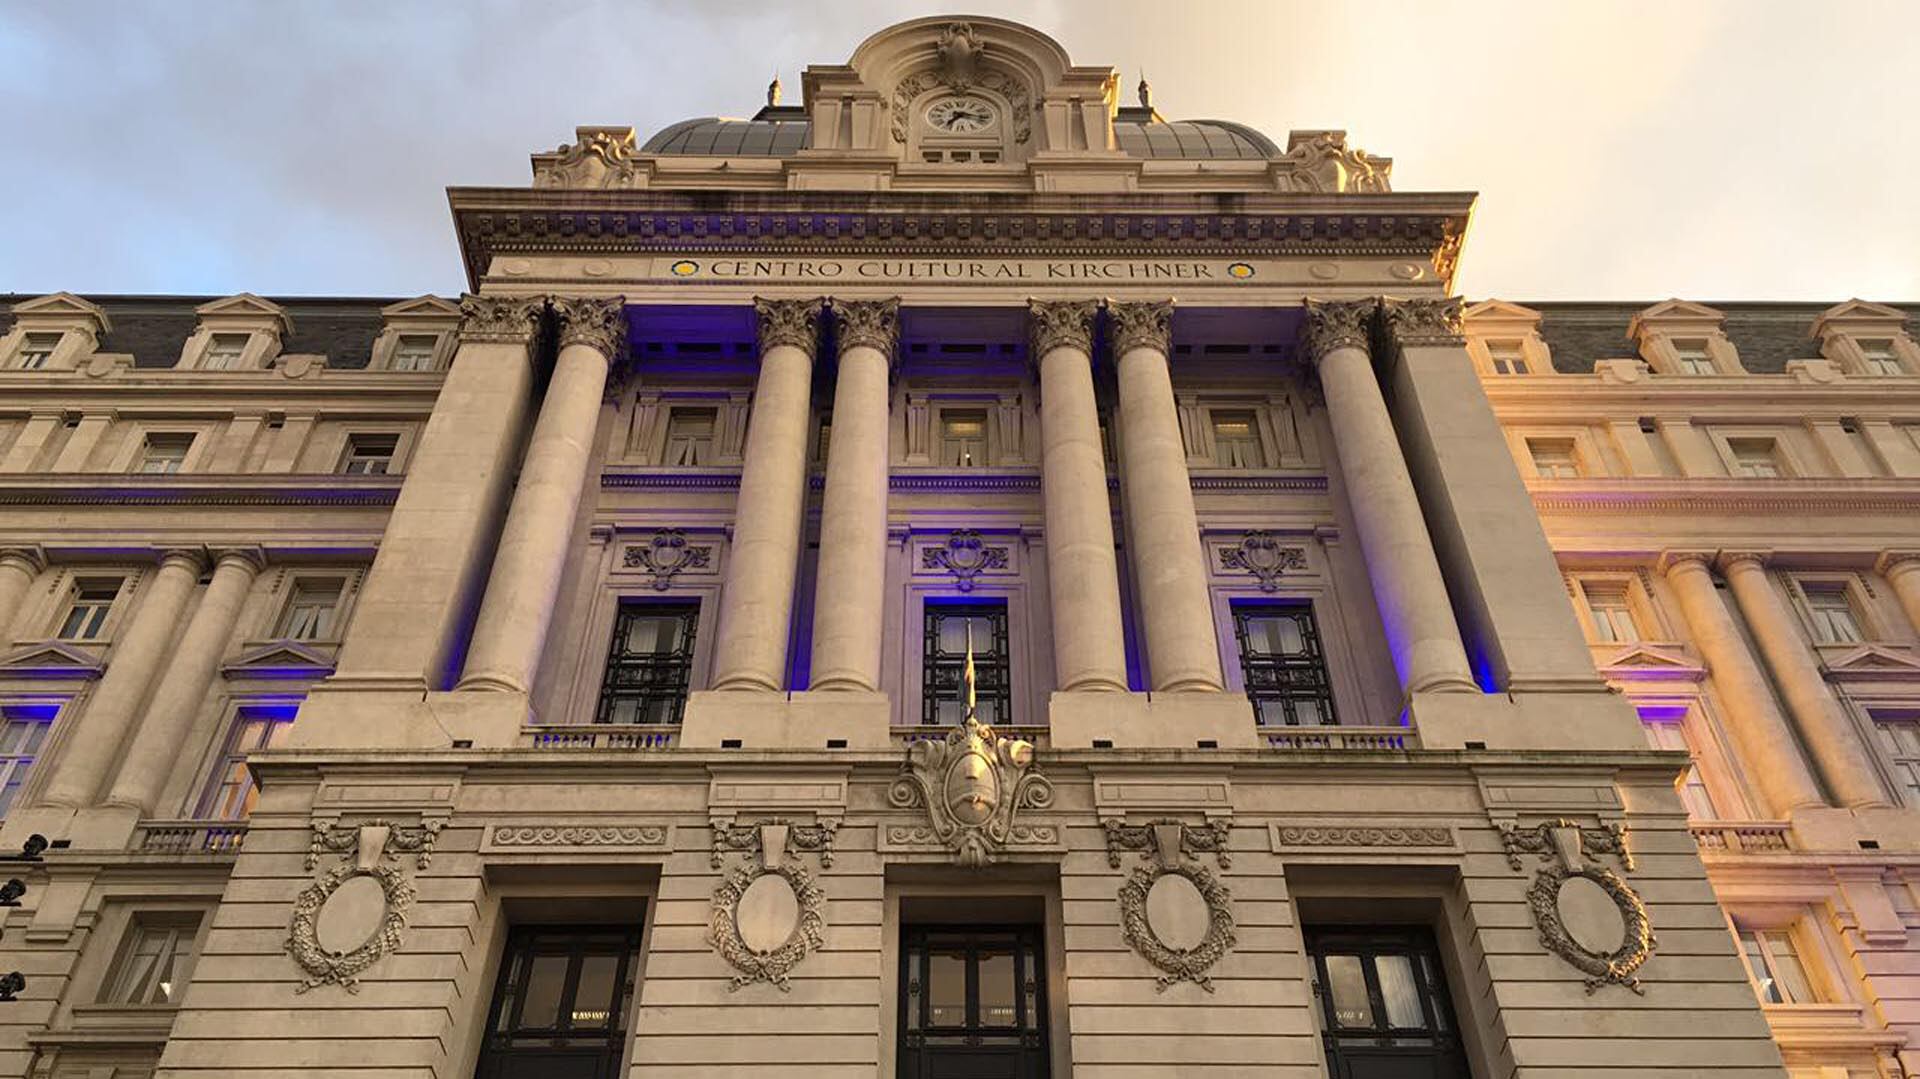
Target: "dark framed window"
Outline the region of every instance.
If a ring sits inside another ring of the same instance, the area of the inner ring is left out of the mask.
[[[1433,935],[1423,927],[1308,926],[1304,930],[1322,1022],[1323,1042],[1332,1079],[1468,1079],[1469,1073]]]
[[[698,601],[674,602],[622,601],[617,615],[595,721],[604,724],[672,724],[680,721],[690,684],[699,606]]]
[[[1310,602],[1303,601],[1233,603],[1232,609],[1245,689],[1254,706],[1257,722],[1262,725],[1311,726],[1331,725],[1336,722],[1328,674],[1320,638]]]
[[[639,946],[639,926],[516,927],[510,934],[489,1014],[488,1032],[478,1073],[479,1079],[515,1079],[524,1075],[545,1079],[615,1079],[626,1038],[627,1006],[632,994],[633,965]]]
[[[964,722],[966,692],[964,672],[969,639],[974,657],[977,720],[988,725],[1011,722],[1011,685],[1007,609],[1004,601],[930,602],[925,603],[922,678],[923,724],[956,726]]]
[[[1048,1074],[1045,962],[1040,931],[1036,926],[908,926],[902,928],[898,1075],[915,1079],[1014,1077],[1040,1079]]]

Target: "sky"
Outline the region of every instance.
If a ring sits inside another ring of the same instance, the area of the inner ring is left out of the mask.
[[[9,161],[0,173],[0,292],[409,296],[464,288],[445,187],[529,184],[528,154],[571,140],[577,124],[632,124],[642,137],[687,116],[752,114],[776,70],[795,102],[804,65],[842,63],[865,36],[896,21],[955,10],[1018,19],[1056,37],[1077,63],[1118,68],[1127,99],[1143,71],[1164,116],[1244,121],[1283,143],[1289,129],[1345,128],[1353,145],[1394,159],[1394,189],[1480,192],[1456,290],[1467,296],[1521,299],[1920,300],[1920,2],[1575,2],[1135,0],[968,0],[964,7],[880,0],[822,2],[405,0],[0,0],[0,85]]]

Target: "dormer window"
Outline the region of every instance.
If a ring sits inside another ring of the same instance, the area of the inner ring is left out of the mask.
[[[238,333],[215,333],[212,337],[202,356],[201,369],[227,371],[239,369],[249,341],[249,335]]]
[[[393,371],[429,371],[433,369],[438,340],[437,335],[425,334],[401,334],[395,346],[389,365]]]
[[[1905,375],[1907,371],[1895,349],[1894,342],[1891,338],[1858,339],[1857,344],[1867,374],[1892,376]]]
[[[27,335],[20,349],[18,368],[25,370],[37,370],[45,368],[60,343],[62,335],[51,333],[33,333]]]
[[[1706,339],[1677,339],[1672,342],[1677,374],[1707,377],[1718,373],[1714,363]]]
[[[1490,361],[1496,374],[1505,375],[1528,375],[1529,370],[1522,342],[1516,339],[1491,340],[1487,344]]]

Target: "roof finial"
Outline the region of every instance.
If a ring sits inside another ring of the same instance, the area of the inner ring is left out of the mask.
[[[781,83],[776,71],[774,76],[768,85],[766,93],[766,106],[771,107],[779,106],[781,94]]]
[[[1152,109],[1151,95],[1152,90],[1143,70],[1137,88],[1139,106],[1146,109]]]

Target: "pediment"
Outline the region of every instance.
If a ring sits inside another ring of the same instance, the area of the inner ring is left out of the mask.
[[[111,322],[104,308],[65,291],[16,303],[11,310],[15,316],[39,324],[91,325],[99,334],[111,331]]]
[[[1850,675],[1897,676],[1920,678],[1920,661],[1905,653],[1868,643],[1827,660],[1826,666],[1831,673],[1842,676]]]
[[[1696,680],[1705,676],[1705,668],[1684,653],[1654,645],[1633,645],[1597,664],[1602,671],[1612,676],[1640,679],[1679,679]]]
[[[1539,311],[1518,304],[1496,299],[1489,299],[1470,306],[1462,314],[1463,320],[1470,324],[1477,322],[1520,322],[1537,327],[1543,317]]]
[[[1635,314],[1628,325],[1628,338],[1637,342],[1648,330],[1686,330],[1717,329],[1724,323],[1725,313],[1699,303],[1677,299],[1670,299],[1651,306]]]
[[[1899,309],[1854,298],[1821,312],[1815,319],[1810,330],[1810,337],[1819,338],[1843,328],[1885,332],[1894,332],[1903,329],[1909,320],[1907,314]]]
[[[390,304],[380,309],[382,316],[389,321],[424,319],[458,319],[462,316],[458,304],[438,296],[428,294]]]
[[[301,642],[284,640],[267,642],[250,647],[222,666],[227,677],[260,678],[315,678],[330,675],[336,667],[335,657],[331,653]]]
[[[214,321],[236,324],[253,324],[265,328],[276,324],[282,332],[290,332],[292,328],[291,319],[283,307],[250,293],[243,293],[201,304],[195,310],[203,322]]]
[[[104,662],[98,657],[62,641],[45,641],[28,645],[0,659],[0,676],[16,674],[43,677],[61,677],[88,678],[98,677],[104,669]]]

